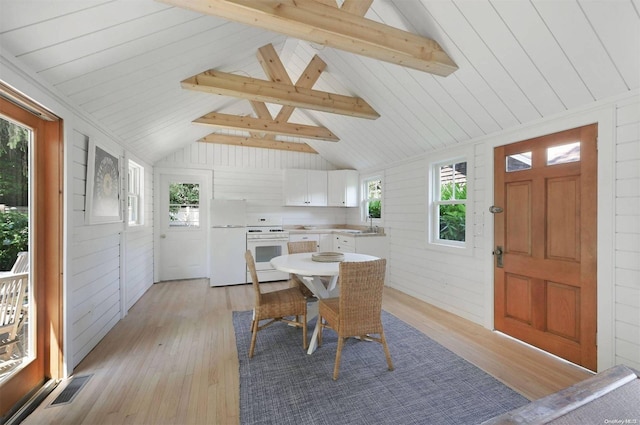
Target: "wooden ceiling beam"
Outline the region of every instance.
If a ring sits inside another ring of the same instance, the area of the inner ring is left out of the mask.
[[[376,119],[380,116],[367,102],[360,98],[341,95],[300,87],[227,73],[215,70],[209,70],[181,81],[182,88],[216,94],[284,105],[369,119]]]
[[[314,139],[337,142],[339,138],[326,128],[293,123],[279,122],[246,116],[239,116],[214,112],[208,114],[193,121],[193,123],[206,125],[221,128],[281,135],[295,137]]]
[[[341,10],[356,15],[363,17],[369,9],[374,0],[345,0],[341,6]]]
[[[314,0],[158,0],[165,3],[206,14],[284,34],[296,38],[384,61],[446,77],[459,68],[443,50],[436,41],[370,20],[349,11],[357,6],[350,6],[345,10]]]
[[[265,73],[270,80],[274,82],[290,85],[294,85],[272,44],[268,44],[258,49],[257,55],[256,55]]]
[[[256,114],[257,117],[262,119],[269,120],[273,120],[273,118],[265,103],[263,102],[254,101],[250,101],[252,108]]]
[[[329,6],[336,7],[338,7],[336,0],[317,0]]]
[[[282,141],[258,139],[248,137],[225,135],[213,133],[199,140],[201,142],[239,146],[261,148],[273,149],[297,152],[317,154],[317,152],[312,147],[305,143],[286,142]]]
[[[288,84],[292,84],[290,78],[283,65],[272,44],[268,44],[259,49],[257,55],[258,59],[266,74],[272,81],[281,82]],[[296,87],[312,88],[319,78],[321,74],[326,68],[326,64],[319,56],[315,55],[314,56],[301,75],[296,83]],[[295,109],[294,107],[285,105],[281,109],[276,117],[276,121],[285,122],[290,118]]]
[[[256,101],[250,101],[252,108],[256,114],[257,118],[273,121],[273,118],[265,103]],[[250,135],[255,138],[262,138],[275,139],[275,135],[271,134],[260,133],[254,132],[250,132]]]
[[[250,117],[241,117],[232,115],[211,113],[193,122],[210,125],[222,128],[231,128],[237,130],[249,131],[251,137],[231,136],[214,133],[207,136],[209,141],[215,140],[215,143],[220,143],[285,150],[293,150],[311,153],[318,153],[305,143],[284,144],[274,139],[276,134],[298,137],[309,137],[323,140],[338,141],[337,137],[324,127],[314,127],[295,124],[286,124],[295,108],[283,105],[275,121],[265,103],[261,101],[251,100],[250,103],[258,119]],[[269,44],[260,49],[257,55],[266,73],[273,81],[292,85],[291,80],[273,46]],[[301,87],[311,88],[324,70],[327,64],[315,55],[297,81]],[[265,128],[271,132],[264,132]],[[251,143],[247,140],[251,139]]]

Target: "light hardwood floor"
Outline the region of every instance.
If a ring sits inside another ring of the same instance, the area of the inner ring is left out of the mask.
[[[251,285],[211,288],[206,280],[190,280],[155,284],[77,367],[74,371],[75,376],[91,374],[91,378],[71,404],[48,407],[65,386],[64,382],[24,421],[24,425],[62,424],[85,425],[115,424],[237,424],[239,408],[238,354],[236,350],[231,311],[252,309],[253,297]],[[588,371],[562,361],[392,289],[385,288],[384,309],[413,326],[452,351],[471,362],[530,399],[539,398],[592,376]],[[265,284],[274,289],[284,287],[284,282]]]

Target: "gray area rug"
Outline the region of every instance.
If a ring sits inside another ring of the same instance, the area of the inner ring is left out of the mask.
[[[389,313],[383,312],[383,322],[395,370],[388,371],[382,347],[379,343],[348,339],[343,349],[339,380],[333,381],[332,376],[337,340],[336,334],[329,330],[324,331],[323,345],[309,356],[302,348],[302,330],[277,323],[258,333],[254,357],[249,359],[251,311],[232,312],[240,366],[240,424],[293,424],[297,425],[318,424],[446,424],[451,425],[480,423],[492,417],[526,404],[528,400],[484,372]],[[309,328],[309,338],[313,329],[314,321]]]

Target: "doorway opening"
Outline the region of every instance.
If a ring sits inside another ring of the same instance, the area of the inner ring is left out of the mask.
[[[0,82],[0,117],[3,121],[0,145],[5,154],[0,179],[0,203],[5,205],[0,214],[0,223],[7,228],[3,229],[3,252],[12,266],[2,265],[3,282],[10,281],[1,296],[3,304],[12,298],[12,304],[3,311],[11,311],[11,317],[5,322],[10,328],[1,327],[0,359],[8,370],[0,382],[0,422],[11,416],[38,389],[48,380],[56,380],[63,376],[62,334],[63,180],[63,142],[62,123],[57,117],[34,102]]]

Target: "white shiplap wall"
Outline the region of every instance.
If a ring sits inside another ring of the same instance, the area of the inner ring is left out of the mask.
[[[153,283],[154,256],[153,251],[153,199],[152,195],[153,179],[153,171],[152,166],[141,161],[137,158],[130,158],[144,167],[144,188],[143,222],[141,226],[128,227],[124,234],[125,238],[124,250],[127,254],[124,260],[125,266],[124,282],[125,302],[127,312]]]
[[[73,181],[73,226],[68,251],[69,258],[67,276],[68,345],[66,349],[67,356],[71,355],[71,367],[75,367],[120,319],[120,226],[112,224],[105,224],[98,226],[86,226],[84,217],[88,143],[89,137],[74,130],[69,145],[73,159],[71,174]]]
[[[484,268],[480,250],[469,249],[466,254],[458,254],[450,250],[443,250],[431,247],[426,243],[428,236],[427,205],[429,159],[422,157],[411,162],[388,168],[384,173],[384,227],[389,236],[389,253],[390,263],[387,281],[388,285],[451,312],[478,323],[483,323],[484,306],[483,301],[484,284],[483,273]],[[474,180],[473,200],[483,193],[482,179]],[[483,162],[476,158],[475,149],[468,149],[468,160],[476,166],[482,166]],[[483,242],[478,235],[473,241],[474,245]],[[442,152],[438,154],[445,157],[447,152]],[[475,172],[479,177],[484,174]]]
[[[615,171],[616,178],[615,193],[615,293],[614,297],[615,325],[615,363],[626,364],[640,370],[640,99],[636,98],[630,101],[618,105],[616,112],[616,138]]]
[[[177,169],[196,169],[213,170],[213,196],[217,199],[247,199],[247,214],[265,214],[283,217],[283,225],[318,225],[343,224],[346,220],[346,208],[300,207],[283,207],[283,169],[300,169],[331,170],[336,168],[317,154],[312,154],[204,143],[196,142],[178,151],[156,163],[154,167]]]
[[[134,233],[124,229],[123,224],[105,224],[89,226],[85,222],[85,198],[88,138],[92,137],[124,155],[125,151],[106,131],[81,112],[75,109],[57,92],[34,75],[18,66],[12,59],[0,54],[0,66],[4,82],[32,98],[61,118],[64,124],[64,231],[63,326],[64,371],[68,375],[72,373],[73,369],[116,323],[133,303],[153,284],[152,275],[148,270],[153,263],[153,246],[151,242],[153,229],[152,206],[152,165],[138,160],[145,168],[145,193],[146,217],[145,226]],[[121,298],[120,292],[126,293],[126,301]],[[126,270],[122,270],[122,264],[126,264]],[[127,247],[123,240],[130,242]]]
[[[145,213],[145,226],[125,230],[123,223],[88,225],[85,219],[85,206],[88,136],[77,131],[72,131],[67,150],[71,152],[69,176],[72,181],[72,227],[69,234],[67,285],[67,343],[65,351],[70,358],[71,369],[77,365],[96,345],[153,283],[153,253],[151,193],[152,181],[151,166],[145,164]]]
[[[595,122],[601,117],[599,134],[615,133],[599,139],[599,155],[604,156],[599,162],[599,181],[599,209],[611,199],[616,205],[600,209],[598,254],[599,258],[599,313],[599,367],[604,368],[614,364],[624,364],[636,368],[640,367],[640,98],[636,95],[599,106],[599,113],[589,110],[552,121],[544,120],[528,129],[481,139],[473,147],[474,172],[471,204],[473,208],[473,253],[458,254],[429,249],[427,242],[427,194],[429,163],[433,158],[455,156],[455,149],[445,150],[377,170],[367,170],[367,174],[379,174],[384,176],[384,225],[390,244],[387,284],[404,292],[487,327],[492,327],[492,240],[491,215],[486,212],[492,201],[493,193],[492,182],[488,180],[491,175],[493,147],[539,135],[546,134]],[[603,233],[613,211],[615,231]],[[612,125],[607,122],[609,116],[614,116]],[[356,220],[355,215],[349,214],[350,220]],[[610,253],[611,246],[615,246],[614,252]]]

